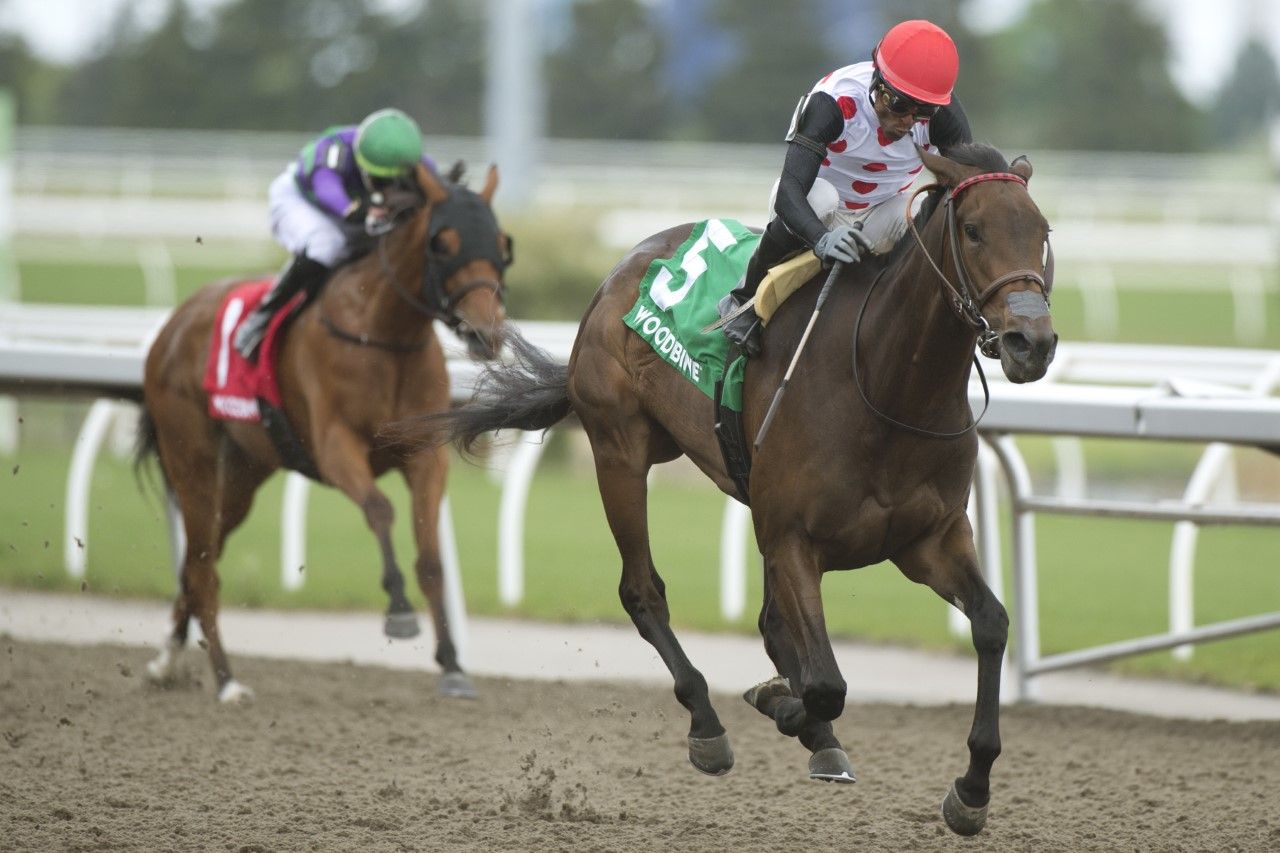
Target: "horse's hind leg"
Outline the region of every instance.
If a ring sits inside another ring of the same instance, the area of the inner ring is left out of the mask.
[[[689,759],[698,770],[711,775],[723,775],[733,767],[733,755],[727,735],[710,701],[706,680],[688,659],[672,631],[664,584],[653,565],[648,537],[646,473],[656,456],[652,446],[657,443],[645,418],[636,411],[627,416],[614,409],[606,426],[595,424],[587,426],[595,457],[598,482],[606,515],[622,559],[622,577],[619,588],[620,599],[641,636],[652,644],[674,677],[676,698],[690,712]]]
[[[341,422],[333,421],[325,427],[316,455],[318,466],[325,479],[345,494],[363,510],[366,521],[379,543],[383,561],[382,585],[389,598],[389,605],[384,624],[384,633],[391,638],[404,639],[416,636],[419,632],[417,619],[405,594],[405,582],[395,558],[390,532],[394,516],[394,510],[388,498],[377,487],[369,464],[369,445]]]
[[[477,694],[473,684],[460,667],[446,611],[443,569],[440,556],[438,524],[440,506],[443,496],[447,463],[447,451],[441,447],[419,453],[406,464],[404,471],[412,496],[413,521],[418,552],[415,568],[419,585],[431,610],[437,645],[435,659],[443,671],[439,686],[440,695],[459,698],[475,698]]]
[[[800,661],[788,630],[772,594],[769,578],[770,572],[765,572],[764,602],[758,622],[767,652],[781,677],[767,681],[746,691],[744,699],[763,714],[774,720],[780,732],[797,738],[812,754],[809,763],[809,778],[821,781],[854,782],[856,778],[847,754],[834,734],[831,722],[812,717],[805,710],[803,702],[792,694],[789,685],[802,683]]]
[[[978,683],[974,719],[968,739],[970,762],[965,775],[956,779],[945,797],[942,809],[944,818],[951,829],[960,835],[975,835],[985,824],[990,797],[989,773],[1001,750],[999,727],[1001,662],[1007,640],[1008,620],[1006,611],[987,586],[978,567],[971,529],[965,514],[961,513],[935,535],[922,540],[893,560],[909,579],[928,585],[946,601],[961,608],[971,620],[972,640],[978,655]]]
[[[171,442],[163,428],[158,432],[160,455],[182,511],[187,544],[180,576],[180,590],[174,609],[174,633],[167,648],[148,670],[153,677],[163,676],[176,641],[185,640],[190,616],[195,616],[199,622],[215,678],[220,702],[236,702],[252,698],[252,692],[233,678],[217,624],[219,585],[216,565],[227,535],[243,521],[252,503],[253,494],[270,471],[247,461],[224,433],[207,422],[197,430],[187,429],[182,442]]]

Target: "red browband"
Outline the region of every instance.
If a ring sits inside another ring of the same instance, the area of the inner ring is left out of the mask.
[[[954,186],[951,193],[953,198],[957,196],[966,188],[974,184],[989,181],[1009,181],[1019,183],[1025,187],[1028,183],[1021,176],[1008,172],[993,172],[975,175],[963,180]]]

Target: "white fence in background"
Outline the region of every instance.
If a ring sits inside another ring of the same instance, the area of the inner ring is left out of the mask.
[[[279,257],[267,239],[265,188],[306,139],[308,134],[25,127],[17,129],[14,156],[13,206],[18,258],[25,260],[78,257],[90,262],[137,263],[143,274],[149,304],[169,304],[174,265],[276,265]],[[1267,297],[1280,289],[1280,184],[1265,156],[1034,152],[1033,195],[1053,225],[1061,288],[1083,291],[1085,333],[1092,339],[1111,339],[1119,325],[1122,293],[1145,287],[1219,293],[1229,296],[1236,344],[1259,345],[1267,336]],[[599,213],[595,237],[607,246],[626,248],[675,223],[716,216],[762,224],[767,189],[776,177],[782,152],[779,146],[542,139],[535,182],[527,201],[535,210],[576,207]],[[482,138],[432,137],[431,152],[442,164],[463,158],[478,172],[486,162],[488,144]],[[1196,270],[1195,276],[1163,277],[1146,284],[1129,272],[1136,264]]]
[[[1082,469],[1066,478],[1075,485],[1053,497],[1036,496],[1012,435],[1022,433],[1272,445],[1280,434],[1280,400],[1262,395],[1280,379],[1280,355],[1260,351],[1118,346],[1062,345],[1051,377],[1033,386],[992,385],[992,404],[981,431],[984,442],[971,506],[982,559],[996,594],[1002,595],[995,471],[1003,470],[1012,495],[1017,641],[1015,645],[1018,696],[1033,698],[1035,674],[1140,652],[1185,645],[1280,625],[1280,613],[1193,628],[1191,585],[1196,523],[1280,524],[1280,507],[1204,508],[1203,500],[1226,452],[1211,444],[1181,502],[1154,505],[1086,499]],[[1033,518],[1039,512],[1181,520],[1172,549],[1169,633],[1046,658],[1040,655]],[[160,310],[10,305],[0,315],[0,388],[35,390],[106,388],[136,397],[147,344],[166,314]],[[516,604],[523,595],[523,524],[530,486],[544,444],[536,437],[522,435],[507,463],[498,518],[499,588],[503,603]],[[121,405],[102,399],[91,408],[75,448],[67,485],[66,554],[68,572],[82,577],[88,550],[88,492],[94,460]],[[728,619],[744,614],[749,512],[730,498],[722,522],[721,609]],[[297,568],[305,563],[306,479],[290,474],[283,519],[282,584],[293,590],[303,581]],[[441,514],[442,555],[452,594],[446,605],[459,626],[465,618],[451,517],[446,505]],[[526,336],[561,359],[567,358],[575,332],[574,324],[518,324]],[[478,368],[445,333],[455,399],[465,396]],[[1070,384],[1064,380],[1138,384],[1122,387]]]

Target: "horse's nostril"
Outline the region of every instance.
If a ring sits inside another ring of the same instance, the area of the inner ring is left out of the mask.
[[[1032,347],[1030,341],[1024,333],[1012,331],[1002,335],[1001,340],[1002,349],[1011,356],[1018,359],[1024,359],[1030,354]]]

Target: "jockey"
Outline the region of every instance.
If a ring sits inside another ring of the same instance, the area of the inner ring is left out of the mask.
[[[719,303],[723,318],[751,299],[768,269],[808,246],[825,264],[858,262],[861,250],[881,254],[889,250],[906,230],[907,191],[923,166],[916,147],[943,149],[973,140],[967,119],[952,90],[958,74],[958,54],[950,37],[932,22],[910,19],[891,28],[876,47],[871,61],[846,66],[825,76],[798,103],[786,139],[788,145],[782,173],[774,188],[771,219],[739,285]],[[758,354],[760,322],[753,308],[748,308],[724,326],[725,335],[750,355]]]
[[[423,154],[423,139],[417,124],[404,112],[391,108],[374,111],[357,126],[332,127],[304,147],[299,156],[269,186],[269,206],[273,235],[294,256],[267,294],[236,331],[235,349],[249,360],[256,360],[258,349],[272,316],[303,290],[314,296],[336,266],[352,257],[371,238],[390,231],[398,197],[401,201],[417,192],[414,174],[418,162],[435,171],[433,162]]]

